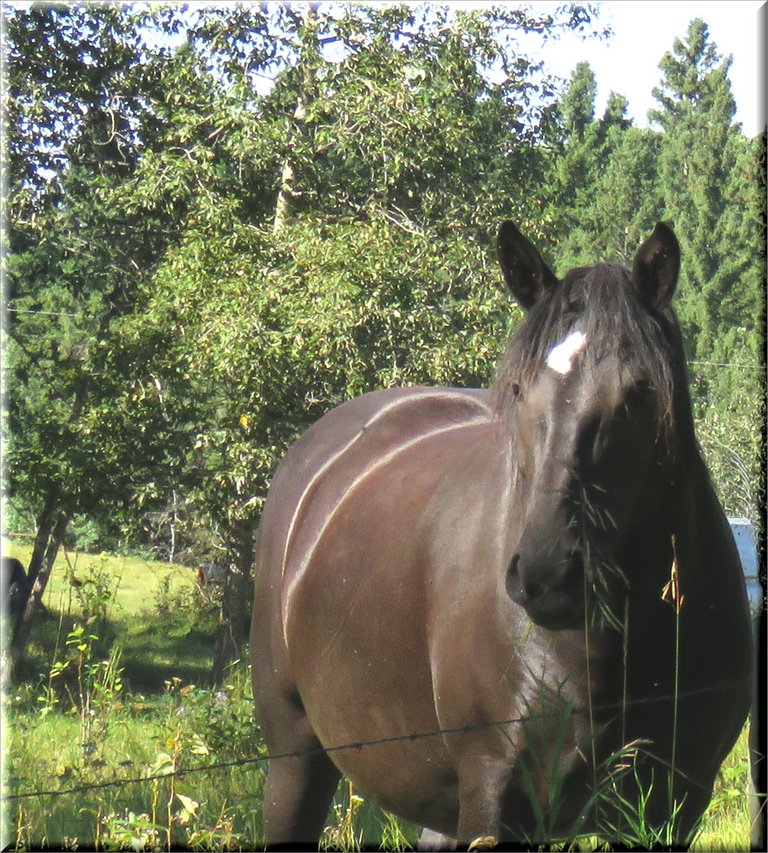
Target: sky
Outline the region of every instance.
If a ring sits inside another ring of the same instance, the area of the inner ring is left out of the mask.
[[[657,106],[651,90],[662,80],[658,64],[665,53],[672,50],[675,38],[685,39],[689,21],[698,16],[708,25],[710,36],[722,56],[733,55],[729,76],[737,107],[735,121],[740,122],[746,136],[755,136],[765,125],[765,16],[759,12],[764,0],[621,0],[614,2],[598,2],[601,23],[610,25],[615,33],[607,41],[583,40],[575,36],[567,36],[538,50],[549,72],[567,79],[579,61],[588,61],[596,77],[598,89],[596,115],[601,115],[611,90],[624,95],[629,101],[629,114],[638,126],[647,126],[647,111]],[[530,4],[535,8],[557,5],[540,1]]]
[[[765,96],[765,29],[768,9],[760,13],[767,0],[590,0],[600,9],[599,26],[610,25],[614,34],[606,40],[582,39],[577,34],[570,34],[542,46],[538,36],[520,40],[527,56],[544,58],[547,73],[568,79],[579,60],[588,61],[596,76],[597,86],[596,116],[601,116],[611,90],[624,95],[629,103],[628,113],[638,127],[648,127],[647,111],[657,106],[651,90],[662,80],[658,64],[666,52],[672,51],[675,38],[685,39],[690,20],[700,16],[709,27],[710,37],[723,57],[731,55],[733,60],[729,75],[737,109],[734,120],[741,123],[744,134],[752,137],[763,129],[766,119]],[[534,11],[553,11],[563,0],[528,0]],[[467,8],[495,4],[476,0],[450,0],[449,5]],[[270,84],[263,82],[266,91]]]

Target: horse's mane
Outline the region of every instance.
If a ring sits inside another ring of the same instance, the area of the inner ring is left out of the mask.
[[[584,370],[596,369],[606,357],[615,356],[622,365],[652,388],[657,404],[661,431],[669,436],[682,402],[677,396],[681,391],[687,396],[687,380],[679,331],[671,309],[659,314],[642,304],[625,269],[615,264],[602,263],[590,268],[577,268],[568,273],[563,280],[543,294],[512,333],[505,352],[500,359],[492,386],[493,409],[501,417],[509,416],[514,410],[513,399],[519,387],[524,388],[534,380],[552,348],[566,337],[578,320],[583,325],[589,344],[579,355]]]

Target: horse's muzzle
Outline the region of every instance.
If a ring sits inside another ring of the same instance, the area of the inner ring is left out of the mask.
[[[560,561],[552,560],[545,563],[533,560],[527,560],[520,554],[514,554],[506,574],[505,584],[508,595],[516,603],[523,607],[530,618],[534,623],[550,630],[558,630],[572,627],[582,619],[584,611],[584,565],[579,555],[573,554]]]

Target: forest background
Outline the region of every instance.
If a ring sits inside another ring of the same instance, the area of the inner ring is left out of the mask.
[[[152,557],[195,567],[210,560],[224,568],[212,679],[217,683],[240,650],[250,591],[249,574],[257,525],[271,475],[289,443],[329,408],[358,393],[399,384],[487,385],[518,310],[503,293],[493,250],[498,223],[511,217],[559,272],[601,259],[627,264],[658,219],[674,224],[684,261],[675,306],[684,334],[699,437],[726,511],[762,524],[764,442],[765,133],[748,139],[735,122],[728,59],[720,56],[703,20],[695,19],[662,57],[650,129],[633,126],[623,95],[613,92],[602,115],[595,115],[595,77],[588,64],[579,63],[568,81],[558,81],[519,47],[523,32],[554,40],[567,29],[604,39],[597,6],[567,4],[551,14],[509,4],[472,10],[439,6],[245,5],[3,5],[4,129],[3,527],[6,535],[30,537],[32,590],[10,642],[11,668],[17,669],[60,547]]]

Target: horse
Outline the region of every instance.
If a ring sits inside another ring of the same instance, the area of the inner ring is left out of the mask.
[[[256,553],[251,648],[254,698],[270,761],[262,815],[267,845],[318,844],[339,779],[344,774],[361,794],[424,830],[420,846],[442,849],[540,843],[590,832],[621,844],[627,825],[641,818],[655,838],[688,844],[709,801],[717,771],[743,727],[750,705],[752,654],[748,606],[735,545],[696,440],[681,332],[671,306],[680,268],[680,246],[671,227],[659,222],[637,251],[631,270],[608,262],[574,269],[559,280],[530,241],[508,220],[498,231],[497,252],[504,280],[523,311],[488,389],[407,387],[375,391],[345,402],[324,415],[289,448],[273,478],[262,516]]]
[[[25,606],[31,588],[31,584],[22,564],[18,559],[2,555],[2,576],[3,610],[13,617],[17,617]]]

